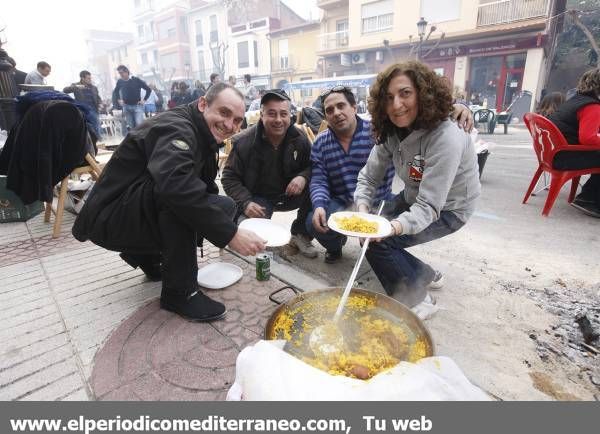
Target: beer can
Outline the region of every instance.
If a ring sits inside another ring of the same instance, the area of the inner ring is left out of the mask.
[[[266,254],[259,254],[256,257],[255,265],[256,263],[256,279],[259,281],[266,281],[270,279],[270,257]]]

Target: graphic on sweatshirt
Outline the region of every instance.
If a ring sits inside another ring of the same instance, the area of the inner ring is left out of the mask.
[[[413,157],[413,161],[409,165],[409,178],[416,182],[420,182],[422,179],[425,163],[425,161],[421,155],[418,154]]]

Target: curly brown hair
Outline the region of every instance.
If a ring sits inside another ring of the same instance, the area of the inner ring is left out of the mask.
[[[581,76],[578,83],[577,88],[578,93],[589,96],[596,97],[600,95],[600,68],[596,68],[587,71]]]
[[[376,143],[383,143],[395,131],[395,125],[391,122],[387,113],[387,90],[392,79],[399,75],[405,75],[411,80],[417,91],[418,113],[413,127],[421,129],[433,129],[442,121],[448,118],[453,109],[453,100],[451,86],[446,78],[439,76],[423,63],[411,60],[391,65],[378,75],[370,90],[368,101],[368,110],[371,115],[372,131]]]

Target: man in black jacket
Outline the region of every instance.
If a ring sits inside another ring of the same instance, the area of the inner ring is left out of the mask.
[[[226,311],[225,307],[202,293],[197,286],[197,239],[206,238],[218,247],[228,246],[243,255],[252,255],[264,249],[265,242],[253,233],[239,229],[233,221],[236,206],[230,198],[219,196],[216,184],[218,144],[238,130],[244,115],[243,95],[227,84],[218,84],[198,101],[157,115],[127,135],[105,168],[74,224],[73,235],[80,241],[89,240],[107,249],[122,252],[121,257],[132,266],[139,267],[152,279],[162,279],[161,307],[195,321],[209,321],[222,317]]]
[[[271,218],[274,211],[287,211],[298,209],[297,217],[291,228],[292,238],[290,243],[298,248],[303,255],[312,258],[317,257],[317,252],[312,244],[304,223],[311,208],[310,196],[308,186],[311,170],[310,153],[311,147],[308,138],[291,123],[291,100],[283,90],[274,89],[266,92],[261,99],[260,121],[254,126],[233,137],[233,146],[223,171],[222,180],[223,187],[227,195],[235,200],[238,206],[239,221],[248,218]]]
[[[101,100],[96,86],[92,84],[91,72],[84,70],[79,73],[80,78],[79,82],[72,83],[71,86],[68,86],[63,89],[63,93],[73,93],[76,101],[86,104],[93,110],[96,115],[95,123],[97,138],[101,135],[99,118],[98,117]]]
[[[135,76],[131,76],[128,68],[124,65],[120,65],[116,68],[121,78],[117,81],[112,97],[113,101],[113,106],[118,106],[122,107],[123,115],[127,122],[129,128],[133,129],[142,123],[144,119],[144,109],[145,103],[151,95],[152,90],[144,81]],[[146,91],[144,98],[140,99],[142,89]]]

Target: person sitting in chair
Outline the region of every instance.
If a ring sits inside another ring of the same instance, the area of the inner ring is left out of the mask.
[[[555,158],[553,164],[556,169],[563,170],[577,170],[600,167],[600,69],[596,68],[586,72],[581,76],[577,86],[577,93],[571,98],[559,106],[557,110],[547,117],[560,129],[569,145],[589,145],[598,147],[598,151],[593,152],[587,151],[578,152],[558,153]],[[600,218],[600,174],[592,174],[588,180],[583,186],[581,192],[570,205],[591,216]]]

